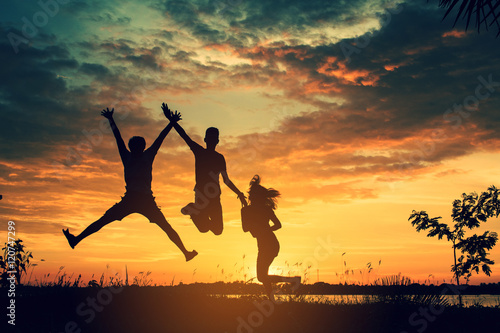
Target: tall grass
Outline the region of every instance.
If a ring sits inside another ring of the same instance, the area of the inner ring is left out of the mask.
[[[380,288],[374,296],[374,301],[379,303],[402,304],[417,304],[427,306],[427,305],[440,306],[450,306],[448,299],[444,295],[438,294],[416,294],[410,295],[405,293],[406,287],[414,283],[410,278],[397,274],[399,275],[394,275],[376,279],[373,284],[375,286],[386,287],[384,288]]]

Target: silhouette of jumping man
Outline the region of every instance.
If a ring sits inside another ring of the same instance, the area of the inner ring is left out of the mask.
[[[257,277],[259,281],[263,283],[267,294],[272,301],[274,301],[274,296],[272,284],[275,283],[285,282],[292,283],[292,289],[295,290],[300,286],[301,276],[291,277],[286,277],[268,274],[269,268],[274,259],[279,253],[280,246],[274,232],[282,226],[274,211],[277,207],[277,199],[280,195],[279,191],[272,188],[268,189],[260,185],[260,177],[256,174],[250,182],[249,197],[249,205],[241,209],[242,227],[244,232],[250,232],[253,237],[257,239],[258,250],[257,265]],[[273,222],[272,227],[269,221]]]
[[[68,229],[62,231],[73,249],[83,239],[96,232],[106,225],[114,221],[122,219],[132,213],[139,213],[148,218],[151,223],[156,223],[168,236],[173,243],[181,250],[187,262],[199,254],[195,251],[187,251],[176,231],[170,225],[157,205],[151,189],[152,175],[152,165],[155,157],[162,143],[174,124],[182,118],[179,112],[168,116],[170,122],[161,132],[158,137],[150,147],[145,150],[146,144],[144,137],[135,136],[130,139],[128,144],[130,151],[127,149],[113,118],[114,108],[110,111],[108,107],[107,109],[101,112],[101,115],[108,119],[117,143],[119,152],[124,168],[124,175],[126,186],[126,192],[121,201],[112,207],[99,219],[91,224],[82,232],[77,236],[72,235]]]
[[[194,188],[195,194],[195,202],[189,204],[181,209],[181,213],[185,215],[189,215],[200,232],[204,233],[210,231],[219,236],[223,230],[223,220],[222,209],[220,200],[221,190],[219,182],[219,175],[222,175],[223,181],[239,198],[243,206],[247,205],[244,194],[232,183],[228,176],[224,156],[216,151],[215,149],[219,141],[219,132],[217,128],[211,127],[206,130],[205,140],[206,148],[204,148],[189,137],[181,126],[176,122],[172,122],[175,129],[184,140],[192,151],[195,157],[195,173],[196,183]],[[169,118],[173,114],[164,102],[162,108],[166,117]]]

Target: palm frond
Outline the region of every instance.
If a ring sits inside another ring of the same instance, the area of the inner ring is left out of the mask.
[[[500,4],[500,0],[440,0],[439,7],[446,9],[443,20],[450,15],[453,10],[457,8],[457,13],[453,25],[454,28],[459,19],[465,20],[466,24],[465,30],[467,31],[470,25],[471,21],[474,21],[475,26],[479,34],[482,27],[486,30],[493,25],[496,25],[498,30],[497,37],[500,35],[500,24],[499,20],[500,16],[500,12],[499,8]]]

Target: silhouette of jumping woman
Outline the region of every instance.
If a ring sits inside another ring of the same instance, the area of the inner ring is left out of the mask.
[[[249,205],[241,209],[243,232],[250,232],[253,237],[257,239],[258,250],[257,265],[257,279],[262,282],[270,299],[274,301],[274,296],[272,284],[275,283],[286,282],[291,283],[294,290],[298,288],[301,280],[300,276],[292,277],[285,277],[268,274],[269,268],[274,259],[279,253],[280,246],[274,232],[282,226],[274,211],[277,207],[277,199],[280,195],[279,191],[272,188],[267,189],[260,184],[260,177],[256,174],[250,182],[249,197]],[[269,221],[274,222],[271,227]]]
[[[195,173],[196,183],[194,188],[195,194],[195,202],[187,205],[181,209],[181,213],[185,215],[189,215],[200,232],[204,233],[210,231],[219,236],[223,230],[223,220],[222,209],[220,200],[221,190],[219,182],[219,175],[222,175],[223,181],[239,198],[243,206],[247,205],[244,194],[235,186],[229,178],[226,168],[226,163],[223,155],[214,150],[219,142],[219,132],[217,128],[211,127],[206,130],[205,140],[206,148],[204,148],[189,137],[181,126],[176,122],[172,121],[173,126],[192,151],[195,157]],[[164,102],[162,108],[166,117],[169,118],[173,114]]]
[[[152,165],[155,157],[162,143],[174,124],[181,119],[180,113],[171,114],[168,118],[170,122],[161,132],[158,137],[150,147],[145,150],[146,143],[143,137],[135,136],[130,139],[128,144],[130,151],[127,149],[113,118],[114,108],[110,111],[108,107],[107,109],[101,112],[101,115],[108,119],[117,143],[119,152],[124,168],[124,175],[126,186],[126,192],[121,201],[112,207],[99,219],[91,224],[82,232],[77,236],[72,235],[68,229],[62,231],[73,249],[81,240],[98,231],[104,226],[114,221],[122,219],[132,213],[139,213],[148,218],[151,223],[156,223],[168,236],[173,243],[181,250],[187,262],[199,254],[195,251],[187,251],[176,231],[170,225],[157,205],[151,189],[152,175]]]

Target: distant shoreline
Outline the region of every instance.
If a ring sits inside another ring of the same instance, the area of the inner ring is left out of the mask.
[[[322,282],[311,284],[302,284],[297,292],[298,294],[319,295],[369,295],[378,294],[397,293],[409,295],[417,294],[470,295],[479,295],[483,294],[494,295],[500,295],[500,283],[495,283],[476,285],[462,285],[457,289],[456,285],[452,284],[430,285],[423,285],[415,283],[408,285],[374,285],[330,284]],[[142,285],[139,287],[155,288],[164,288],[174,291],[193,292],[203,294],[234,295],[262,294],[264,292],[262,284],[256,283],[245,283],[241,281],[231,282],[221,282],[207,283],[196,282],[188,284],[180,283],[176,285],[156,285],[152,284]],[[284,284],[279,291],[287,295],[293,293],[289,285]],[[33,285],[18,286],[23,289],[50,287],[43,285],[40,287]],[[87,288],[80,284],[77,288]],[[138,286],[130,285],[130,289]],[[52,287],[60,287],[57,284]],[[102,287],[107,287],[105,283]]]
[[[476,285],[461,285],[457,290],[456,285],[451,284],[431,285],[412,284],[408,285],[355,285],[331,284],[321,282],[312,284],[302,284],[297,292],[301,294],[328,295],[366,295],[391,293],[412,294],[432,294],[455,295],[459,293],[463,295],[479,295],[483,294],[496,295],[500,295],[500,283],[496,283]],[[157,286],[149,285],[149,287],[157,287],[170,288],[173,290],[180,290],[188,292],[197,292],[207,294],[231,295],[240,294],[244,295],[249,294],[260,294],[264,292],[262,285],[257,283],[245,283],[240,281],[234,282],[220,282],[211,283],[195,283],[185,284],[181,282],[177,285],[171,286]],[[284,284],[280,290],[283,294],[291,294],[292,292],[289,285]]]

